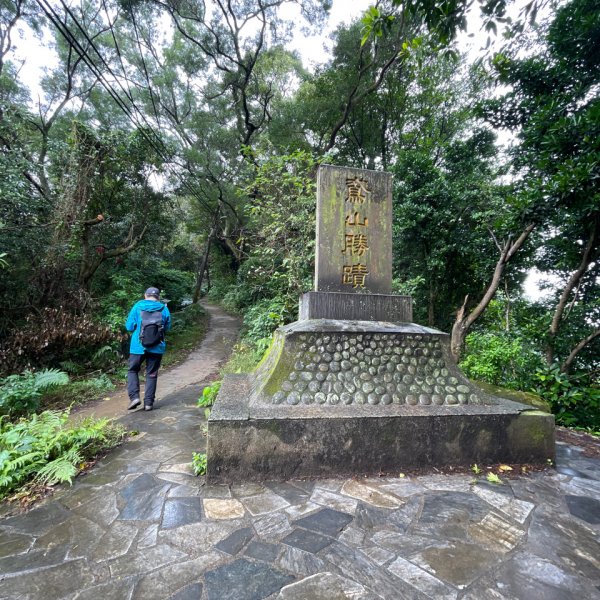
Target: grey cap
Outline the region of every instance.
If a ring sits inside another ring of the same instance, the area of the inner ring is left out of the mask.
[[[149,287],[145,292],[145,296],[149,296],[154,297],[158,299],[160,296],[160,291],[158,288],[154,287]]]

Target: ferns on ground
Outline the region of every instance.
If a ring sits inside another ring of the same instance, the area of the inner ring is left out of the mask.
[[[69,411],[45,411],[40,414],[12,423],[0,417],[0,499],[10,492],[32,481],[50,485],[66,481],[71,482],[83,462],[100,451],[118,444],[124,436],[124,428],[106,419],[87,419],[76,426],[68,424]]]

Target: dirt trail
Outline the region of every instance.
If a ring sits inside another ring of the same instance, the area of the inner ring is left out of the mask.
[[[190,385],[200,383],[215,375],[223,361],[227,358],[238,335],[240,324],[239,319],[224,312],[220,307],[206,303],[202,303],[210,317],[207,334],[201,344],[194,350],[190,354],[184,362],[179,365],[167,370],[160,370],[156,401],[158,407],[162,398]],[[128,401],[126,389],[124,388],[99,402],[73,410],[72,417],[78,420],[90,416],[116,418],[125,415]]]

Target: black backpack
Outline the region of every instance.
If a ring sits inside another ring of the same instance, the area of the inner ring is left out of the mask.
[[[150,348],[164,341],[164,329],[162,317],[163,305],[159,310],[153,311],[140,311],[141,319],[141,326],[139,336],[141,344],[146,348]]]

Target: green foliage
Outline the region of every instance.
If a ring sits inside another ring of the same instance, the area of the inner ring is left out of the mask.
[[[7,415],[13,417],[35,411],[39,405],[44,392],[60,386],[66,385],[69,381],[68,374],[54,369],[49,369],[37,372],[25,371],[18,375],[11,375],[0,380],[0,415]]]
[[[562,372],[558,366],[555,364],[550,367],[538,370],[535,374],[536,385],[535,390],[542,398],[550,403],[552,407],[552,411],[556,416],[557,423],[567,426],[590,428],[596,431],[600,430],[600,388],[597,384],[593,385],[586,385]]]
[[[97,400],[98,398],[115,389],[115,386],[108,374],[103,373],[95,377],[88,377],[84,379],[74,380],[56,390],[51,390],[43,394],[42,403],[43,407],[60,407],[83,404],[91,400]]]
[[[186,329],[198,323],[198,321],[206,316],[206,310],[199,304],[189,304],[180,311],[172,314],[172,332],[175,332]]]
[[[254,346],[261,355],[267,350],[270,345],[273,333],[277,328],[288,322],[292,321],[295,316],[292,310],[297,309],[297,305],[295,302],[293,307],[286,306],[282,300],[276,298],[271,300],[267,299],[258,302],[247,310],[244,316],[244,334],[243,339]]]
[[[11,423],[0,418],[0,498],[32,481],[49,485],[61,482],[71,482],[73,478],[82,467],[82,463],[102,450],[118,444],[125,434],[122,426],[116,425],[107,419],[96,420],[88,418],[75,427],[68,424],[69,412],[46,411],[40,414]]]
[[[207,466],[207,455],[204,453],[196,453],[195,451],[192,455],[192,466],[194,473],[198,476],[206,474]]]
[[[243,342],[235,345],[229,359],[221,370],[221,376],[230,373],[236,374],[247,373],[253,371],[262,358],[263,353],[258,350],[252,345]]]
[[[503,485],[503,484],[502,480],[498,477],[498,475],[492,472],[491,472],[487,474],[486,479],[488,482],[499,485]]]
[[[203,390],[202,395],[197,402],[197,406],[202,407],[209,407],[213,405],[215,401],[221,386],[222,381],[218,381],[206,387]]]
[[[486,331],[470,333],[466,339],[466,351],[460,367],[469,378],[517,390],[523,390],[530,389],[532,385],[532,373],[543,364],[543,360],[540,354],[516,334],[509,332],[498,333]]]

